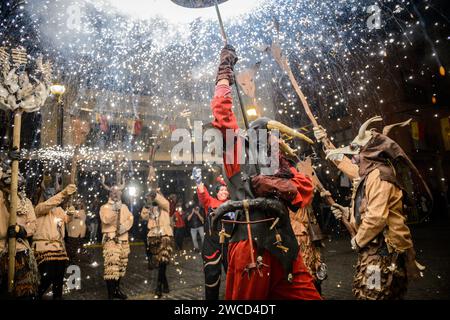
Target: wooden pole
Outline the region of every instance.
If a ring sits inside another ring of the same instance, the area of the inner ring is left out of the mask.
[[[19,160],[13,160],[11,165],[12,169],[11,170],[10,209],[9,226],[15,226],[17,222],[18,191]],[[11,237],[8,241],[9,269],[8,270],[8,292],[12,292],[14,288],[15,265],[16,247],[16,239]],[[22,117],[22,110],[19,109],[15,111],[14,116],[13,144],[13,148],[17,148],[17,150],[20,150],[21,121]]]
[[[220,28],[222,37],[226,45],[228,40],[227,37],[224,27],[223,22],[219,8],[219,6],[217,0],[215,0],[214,5],[215,5],[216,13],[217,15]]]
[[[340,220],[343,224],[349,233],[350,233],[352,239],[355,235],[356,237],[356,232],[348,220],[343,216]],[[324,199],[326,203],[330,206],[334,205],[336,203],[332,196],[325,196]],[[327,190],[322,186],[324,185],[319,184],[318,187],[319,192],[324,192]]]
[[[286,57],[282,56],[281,50],[278,45],[274,43],[272,46],[272,54],[274,58],[281,68],[287,73],[290,80],[296,92],[300,99],[306,114],[314,126],[318,128],[319,124],[314,116],[305,96],[302,91],[296,79],[295,78],[291,68]],[[335,149],[335,147],[328,137],[324,137],[321,141],[327,149]]]
[[[77,172],[77,163],[80,147],[79,145],[76,145],[71,163],[70,182],[68,183],[72,184],[76,184]],[[74,194],[71,194],[68,203],[68,208],[74,207],[73,206],[73,200]]]
[[[57,109],[58,107],[58,122],[57,141],[58,145],[62,148],[63,148],[64,142],[63,140],[64,136],[64,108],[61,96],[58,96]]]
[[[309,157],[306,161],[301,161],[297,164],[297,168],[299,169],[311,178],[314,186],[320,193],[325,192],[329,192],[325,188],[322,183],[319,179],[311,163],[311,159]],[[350,234],[352,238],[356,235],[356,231],[353,227],[345,217],[339,220],[341,221],[347,230]],[[332,196],[330,195],[324,197],[324,201],[330,206],[336,204],[336,203]]]
[[[239,85],[234,74],[233,75],[233,76],[236,88],[236,92],[239,104],[243,118],[246,131],[247,129],[248,131],[249,125],[247,115],[245,111],[241,94],[239,90]],[[227,45],[228,41],[228,40],[223,23],[217,0],[215,0],[214,3],[220,28],[221,33],[224,43],[225,47]]]

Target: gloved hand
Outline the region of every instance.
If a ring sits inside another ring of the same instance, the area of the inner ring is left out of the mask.
[[[121,210],[122,206],[122,202],[121,201],[117,201],[112,204],[112,208],[113,212],[117,213],[118,214]]]
[[[327,159],[331,161],[342,161],[344,157],[344,154],[338,153],[340,154],[327,155]],[[328,152],[331,150],[326,150],[325,153],[328,154]]]
[[[334,215],[336,219],[340,220],[344,218],[347,220],[349,219],[349,209],[348,207],[344,207],[336,203],[331,206],[331,210]]]
[[[76,191],[77,193],[77,188],[75,184],[69,184],[67,187],[62,190],[62,193],[64,197],[70,196],[71,195],[75,193]]]
[[[27,233],[24,227],[16,224],[17,225],[9,226],[8,228],[7,235],[8,233],[8,238],[17,238],[24,239],[27,237]]]
[[[194,167],[192,173],[191,177],[196,183],[198,186],[202,181],[202,173],[201,168]]]
[[[156,171],[154,167],[153,166],[149,166],[149,174],[148,176],[150,181],[156,181]]]
[[[235,48],[231,45],[227,44],[222,50],[220,56],[220,62],[217,74],[216,81],[216,85],[220,80],[227,79],[229,82],[230,86],[234,84],[234,67],[238,60],[238,57],[236,53]]]
[[[151,201],[152,201],[156,198],[157,194],[157,190],[151,190],[148,195],[149,196]]]
[[[357,243],[355,238],[357,237],[353,237],[351,240],[351,246],[352,250],[357,251],[355,252],[359,252],[361,248],[359,246]]]
[[[313,132],[316,139],[319,142],[323,139],[327,137],[326,129],[325,129],[321,126],[315,127],[317,126],[313,127]]]
[[[67,210],[67,214],[71,216],[73,216],[76,212],[76,210],[74,206],[72,204]]]
[[[10,186],[12,178],[11,179],[12,172],[10,168],[8,167],[4,167],[0,175],[0,186],[4,188],[10,188]]]
[[[320,197],[324,198],[326,197],[330,197],[332,196],[330,192],[328,190],[324,190],[320,192]]]
[[[17,160],[18,161],[22,160],[21,159],[21,155],[19,149],[16,147],[14,147],[9,151],[8,156],[11,161]]]

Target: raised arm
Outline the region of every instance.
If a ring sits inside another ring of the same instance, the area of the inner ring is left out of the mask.
[[[35,211],[36,216],[39,217],[44,215],[49,214],[52,209],[58,207],[64,200],[66,198],[76,192],[77,190],[76,186],[73,184],[69,184],[65,189],[57,194],[46,201],[42,202],[36,206]]]
[[[27,214],[26,221],[24,227],[26,232],[26,236],[29,237],[33,236],[36,230],[36,217],[34,208],[30,200],[26,198],[25,203],[25,210]]]
[[[348,157],[344,156],[339,159],[335,158],[336,159],[330,159],[330,160],[335,166],[352,180],[359,178],[359,169],[357,165],[352,163],[352,162]],[[327,137],[327,133],[325,129],[323,127],[319,126],[313,128],[315,137],[318,142],[322,141],[323,139]],[[328,149],[324,152],[327,152],[332,149]]]
[[[207,211],[210,206],[211,200],[212,198],[209,193],[206,187],[203,186],[203,191],[200,191],[198,187],[197,189],[197,193],[199,201],[202,207],[206,209],[204,210]]]
[[[169,212],[170,208],[170,204],[168,200],[158,191],[156,194],[155,200],[159,207],[163,210]]]
[[[225,140],[227,131],[235,132],[239,129],[236,117],[232,109],[233,102],[231,92],[231,87],[234,83],[234,67],[238,59],[235,49],[230,45],[226,45],[222,50],[220,56],[220,66],[219,64],[216,80],[216,87],[214,97],[211,103],[211,108],[214,119],[212,123],[214,127],[220,130]],[[224,166],[227,177],[230,177],[237,173],[240,169],[237,159],[240,148],[238,143],[234,144],[233,154],[227,154],[224,151]],[[233,158],[233,161],[228,160]]]

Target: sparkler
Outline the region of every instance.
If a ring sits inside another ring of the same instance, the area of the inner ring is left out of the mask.
[[[134,0],[129,2],[145,14],[131,17],[124,7],[129,6],[128,1],[115,1],[116,5],[111,6],[112,1],[76,1],[80,8],[70,11],[73,1],[58,0],[50,7],[42,0],[30,0],[0,24],[1,35],[14,36],[30,50],[40,50],[54,61],[59,78],[70,90],[75,89],[79,94],[65,101],[69,107],[92,111],[83,118],[95,128],[97,114],[108,116],[111,124],[119,128],[136,113],[143,119],[144,126],[156,131],[162,117],[189,108],[192,112],[192,121],[197,118],[209,123],[209,105],[217,56],[221,44],[213,9],[179,9],[185,13],[183,20],[166,9],[178,7],[170,1],[154,1],[161,9],[141,9]],[[391,79],[391,73],[398,72],[386,65],[393,53],[407,52],[420,42],[422,26],[410,1],[379,1],[382,14],[381,29],[370,30],[366,27],[368,2],[361,0],[296,0],[229,1],[220,4],[229,41],[235,45],[240,54],[242,68],[251,66],[257,61],[262,61],[254,80],[258,113],[302,126],[306,121],[288,77],[274,61],[255,49],[274,38],[274,19],[280,25],[279,36],[282,51],[289,60],[293,75],[297,80],[302,79],[301,86],[314,115],[320,116],[324,126],[329,118],[340,119],[342,127],[358,125],[358,120],[380,112],[381,91],[384,79]],[[82,160],[79,165],[80,170],[91,173],[108,164],[108,157],[112,157],[111,150],[126,149],[127,159],[137,160],[136,170],[144,170],[147,151],[146,142],[120,142],[118,137],[114,138],[107,151],[102,150],[100,140],[90,137],[90,146],[81,147]],[[409,53],[400,56],[398,69],[405,67],[414,79],[430,77],[432,70],[446,76],[445,59],[439,60],[443,66],[434,66],[433,58],[415,69],[408,66],[410,58]],[[43,148],[33,153],[33,158],[41,160],[50,165],[59,166],[62,158],[70,159],[74,150],[73,145],[65,148]],[[435,9],[431,1],[425,1],[416,7],[423,17]],[[438,56],[446,43],[430,33],[429,37]],[[170,184],[168,175],[162,176],[163,170],[158,170],[162,188]],[[11,53],[0,50],[0,61],[12,61]],[[438,29],[445,21],[437,15],[432,20]],[[41,61],[40,68],[44,74],[48,64]],[[51,127],[52,117],[43,119]],[[161,148],[170,149],[169,143],[162,143]],[[101,132],[98,136],[104,138],[110,132]],[[0,86],[0,102],[5,91]],[[347,118],[341,117],[340,113],[347,113]],[[439,97],[432,97],[438,105]]]

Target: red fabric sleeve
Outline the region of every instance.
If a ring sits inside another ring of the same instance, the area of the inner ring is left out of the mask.
[[[239,129],[236,117],[232,109],[232,104],[231,89],[229,86],[219,85],[216,89],[215,95],[211,103],[211,107],[214,118],[212,125],[216,128],[221,131],[225,142],[226,140],[226,131],[229,129],[236,131]],[[238,142],[234,146],[233,155],[226,155],[226,146],[224,146],[224,166],[227,177],[231,177],[235,174],[240,171],[240,166],[238,162],[238,155],[240,142],[238,138]],[[227,159],[234,159],[232,163],[228,163]]]
[[[292,203],[294,206],[304,208],[312,202],[314,188],[311,179],[299,172],[293,167],[289,167],[291,171],[294,176],[291,180],[297,188],[297,194]]]
[[[197,193],[199,201],[201,205],[204,209],[205,213],[205,216],[208,212],[208,209],[210,205],[211,199],[212,197],[210,196],[208,191],[206,187],[204,185],[204,192],[200,192],[198,186],[197,189]]]
[[[207,187],[204,187],[204,191],[205,192],[201,193],[199,191],[197,187],[197,193],[199,200],[200,204],[204,207],[205,215],[206,217],[208,214],[209,208],[214,209],[218,207],[223,203],[226,201],[221,201],[211,196],[206,188]]]

